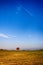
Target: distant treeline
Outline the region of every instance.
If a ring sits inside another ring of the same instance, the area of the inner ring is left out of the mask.
[[[43,49],[36,49],[38,50],[34,49],[36,50],[18,50],[21,51],[43,51]],[[0,49],[0,51],[10,51],[7,49]],[[13,51],[17,51],[15,50],[10,50]]]

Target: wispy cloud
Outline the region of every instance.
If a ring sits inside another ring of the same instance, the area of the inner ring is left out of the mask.
[[[5,34],[1,33],[0,34],[0,38],[16,38],[16,36],[9,36]]]
[[[18,2],[16,3],[20,5],[17,9],[20,11],[22,6],[22,8],[23,8],[28,15],[33,16],[33,15],[29,10],[24,7],[23,6],[23,5]]]
[[[8,38],[10,37],[2,33],[0,33],[0,37],[3,38]]]
[[[21,6],[18,6],[17,9],[16,14],[18,14],[20,12],[21,8]]]
[[[23,6],[23,8],[27,13],[28,14],[31,16],[33,16],[31,12],[25,8]]]
[[[9,38],[16,38],[16,36],[9,36]]]

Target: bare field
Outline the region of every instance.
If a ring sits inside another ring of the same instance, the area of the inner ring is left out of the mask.
[[[4,50],[0,50],[0,65],[43,65],[43,51],[12,51],[14,50],[10,51]]]

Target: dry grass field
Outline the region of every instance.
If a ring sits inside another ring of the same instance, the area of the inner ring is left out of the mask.
[[[0,65],[43,65],[43,51],[12,51],[14,50],[10,51],[4,50],[0,50]]]

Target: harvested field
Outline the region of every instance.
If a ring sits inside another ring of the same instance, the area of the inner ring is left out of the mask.
[[[4,50],[0,50],[0,65],[43,65],[43,51],[12,51],[14,50],[10,51]]]

